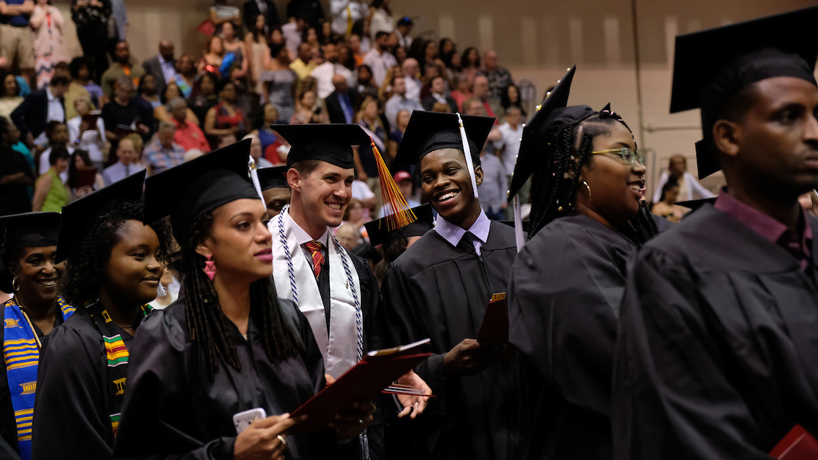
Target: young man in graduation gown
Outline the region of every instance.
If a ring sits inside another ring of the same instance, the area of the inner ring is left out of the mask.
[[[288,160],[287,180],[291,189],[291,202],[268,225],[273,237],[274,275],[278,297],[294,302],[307,319],[324,358],[327,374],[335,380],[357,363],[367,351],[378,348],[375,337],[374,316],[380,303],[380,296],[374,275],[366,262],[344,250],[331,230],[341,224],[345,208],[350,201],[354,170],[352,145],[370,146],[370,139],[358,125],[278,125],[275,130],[291,144]],[[380,458],[382,443],[379,426],[373,424],[361,438],[361,449],[367,444],[372,458]]]
[[[385,336],[395,344],[431,338],[431,357],[415,369],[437,396],[428,406],[420,424],[416,426],[417,458],[498,460],[520,458],[519,446],[518,367],[506,354],[507,344],[478,343],[476,339],[490,299],[504,296],[516,250],[514,228],[489,220],[481,208],[474,189],[482,180],[479,154],[492,126],[493,118],[462,116],[470,152],[464,155],[464,141],[458,128],[458,115],[415,111],[411,118],[395,161],[418,165],[424,196],[439,214],[434,228],[419,239],[388,268],[383,283]]]
[[[768,459],[767,453],[797,424],[818,438],[818,257],[812,240],[818,221],[800,209],[797,196],[818,187],[818,90],[813,74],[818,48],[814,33],[818,7],[808,9],[677,37],[671,112],[701,108],[704,140],[697,145],[700,178],[722,169],[728,184],[712,205],[705,204],[679,224],[645,245],[630,272],[621,312],[619,340],[615,354],[613,424],[616,459]]]
[[[286,174],[288,169],[285,165],[276,167],[262,168],[258,169],[258,177],[264,200],[271,217],[277,216],[286,205],[290,204],[291,194],[287,181]]]

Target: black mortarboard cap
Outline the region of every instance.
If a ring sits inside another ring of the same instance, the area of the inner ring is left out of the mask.
[[[73,248],[80,244],[98,217],[108,213],[116,206],[125,202],[139,202],[142,196],[143,184],[145,180],[146,170],[142,170],[66,205],[62,209],[57,247],[56,262],[60,262],[68,258]]]
[[[173,233],[177,241],[182,243],[196,218],[203,214],[227,203],[240,199],[260,199],[249,177],[248,168],[251,139],[246,139],[172,168],[148,178],[145,187],[145,221],[150,222],[170,215]]]
[[[706,204],[715,204],[716,198],[703,198],[705,199],[700,199],[678,202],[675,203],[676,205],[690,209],[694,211],[698,209],[702,206]]]
[[[769,78],[785,76],[800,78],[815,84],[813,72],[818,54],[818,41],[815,37],[815,25],[818,21],[818,6],[689,34],[676,36],[673,83],[670,110],[671,114],[700,107],[704,139],[703,148],[697,149],[699,178],[703,178],[719,170],[717,154],[711,151],[713,126],[718,119],[719,112],[735,93],[747,85]]]
[[[549,94],[523,129],[523,133],[511,182],[508,195],[508,201],[512,200],[535,170],[537,166],[545,157],[541,144],[555,138],[564,128],[571,126],[595,114],[594,110],[587,106],[576,106],[566,107],[576,66],[572,66]]]
[[[429,204],[425,204],[411,209],[417,218],[414,222],[400,228],[390,231],[388,229],[388,223],[386,217],[373,221],[367,222],[365,225],[370,242],[372,246],[382,245],[384,251],[393,243],[401,238],[406,238],[414,236],[422,236],[433,227],[434,219],[432,209]]]
[[[58,240],[60,220],[60,213],[54,212],[33,212],[0,217],[0,235],[3,247],[37,247],[56,246]]]
[[[288,167],[299,161],[311,159],[323,161],[345,169],[354,168],[352,145],[359,145],[359,154],[364,155],[371,150],[371,140],[362,127],[356,124],[305,124],[303,125],[271,125],[271,128],[284,138],[291,146],[287,160]]]
[[[411,115],[405,132],[395,157],[394,163],[413,165],[419,164],[423,157],[433,151],[450,148],[463,151],[463,143],[460,132],[457,114],[447,113],[430,112],[415,110]],[[487,117],[460,115],[462,120],[473,158],[478,158],[483,147],[493,126],[495,119],[491,117]]]
[[[275,188],[289,188],[286,176],[287,171],[291,168],[285,166],[261,168],[257,169],[261,189],[264,190]]]

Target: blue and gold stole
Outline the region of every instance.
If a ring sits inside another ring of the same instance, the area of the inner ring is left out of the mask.
[[[27,460],[31,458],[31,444],[33,420],[33,415],[41,342],[35,331],[34,327],[26,314],[19,306],[14,298],[4,303],[4,332],[3,351],[11,400],[15,415],[18,441],[18,451],[21,458]],[[67,304],[62,298],[58,296],[57,304],[65,321],[74,313],[75,308]]]
[[[111,422],[112,432],[115,438],[118,430],[121,406],[124,398],[125,386],[129,357],[129,353],[121,336],[116,330],[109,314],[98,300],[86,303],[84,307],[92,320],[97,331],[101,334],[107,358],[107,378],[109,382],[107,396],[107,409]],[[143,317],[148,315],[153,308],[146,304],[141,307]]]

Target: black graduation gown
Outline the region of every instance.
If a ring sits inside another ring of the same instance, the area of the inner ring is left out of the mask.
[[[7,371],[7,367],[4,359],[0,359],[0,460],[14,460],[19,459],[18,453],[17,430],[16,420],[8,384]],[[44,347],[49,335],[44,334],[36,324],[32,323],[35,332],[43,345]],[[55,328],[63,323],[63,317],[58,305],[55,319]],[[2,345],[4,338],[4,328],[0,330],[0,345]],[[4,308],[5,304],[0,304],[0,308]]]
[[[499,222],[491,222],[488,240],[481,248],[481,258],[475,253],[472,243],[463,240],[454,248],[434,230],[426,233],[387,269],[382,286],[384,296],[383,317],[387,335],[394,345],[430,338],[432,356],[415,369],[438,397],[430,400],[425,412],[414,424],[417,434],[417,458],[500,460],[520,458],[519,402],[519,368],[516,360],[495,365],[474,376],[444,377],[443,360],[445,354],[466,338],[476,338],[492,294],[505,292],[516,251],[514,229]]]
[[[612,414],[616,459],[769,459],[765,454],[797,423],[818,437],[818,281],[817,277],[818,253],[813,245],[811,265],[805,273],[792,255],[727,214],[707,204],[643,248],[630,271],[620,319],[620,334],[616,349]],[[818,231],[818,219],[808,218],[813,232]]]
[[[77,308],[74,314],[50,334],[41,351],[34,412],[32,440],[32,459],[102,459],[111,458],[114,441],[114,436],[108,409],[109,381],[107,373],[107,355],[102,336],[95,327],[85,308]],[[128,350],[132,348],[132,335],[113,325]]]
[[[527,422],[527,459],[611,459],[613,454],[610,425],[611,380],[618,311],[625,287],[627,262],[636,251],[636,246],[625,236],[586,216],[575,214],[554,220],[537,233],[522,249],[513,266],[508,291],[510,341],[518,349],[523,368],[524,390],[523,405]]]
[[[193,459],[232,459],[236,435],[233,414],[261,406],[269,416],[293,411],[325,386],[323,358],[317,347],[308,322],[291,302],[279,300],[283,312],[304,344],[304,351],[297,356],[280,363],[271,363],[265,354],[262,334],[251,318],[246,342],[233,323],[227,323],[241,363],[241,371],[236,371],[223,359],[214,376],[199,366],[197,352],[187,333],[183,300],[178,300],[163,310],[153,311],[140,326],[130,358],[125,396],[115,450],[114,458]],[[334,433],[327,432],[316,435],[287,437],[287,459],[317,459],[337,455]]]

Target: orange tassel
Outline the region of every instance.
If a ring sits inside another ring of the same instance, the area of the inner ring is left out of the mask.
[[[401,193],[373,140],[371,140],[371,144],[377,165],[380,183],[381,192],[384,205],[389,205],[391,213],[385,217],[387,224],[387,230],[392,231],[398,229],[415,222],[417,218],[407,203],[405,198]]]

